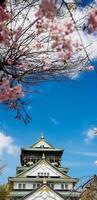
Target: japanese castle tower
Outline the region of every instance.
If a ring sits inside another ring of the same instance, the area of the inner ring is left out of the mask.
[[[69,169],[66,167],[62,167],[61,164],[61,160],[63,152],[63,149],[56,148],[49,144],[45,139],[43,134],[39,140],[39,141],[27,148],[21,148],[20,160],[21,166],[17,167],[16,172],[16,176],[14,177],[9,177],[9,183],[10,183],[12,187],[12,191],[10,195],[10,200],[77,200],[80,198],[80,194],[75,188],[75,186],[79,179],[70,177],[68,174]]]

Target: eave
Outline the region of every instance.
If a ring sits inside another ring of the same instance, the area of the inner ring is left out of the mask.
[[[37,182],[35,183],[39,182],[43,182],[43,179],[45,178],[40,178],[36,177],[34,178],[30,177],[32,178],[28,177],[9,177],[9,181],[20,182],[35,182],[33,183]],[[52,178],[49,177],[45,179],[47,180],[45,181],[52,183],[77,183],[78,181],[78,179],[76,178],[67,178],[69,179],[63,178],[54,178],[50,177]]]
[[[74,191],[62,191],[62,192],[58,190],[54,190],[54,192],[58,192],[56,193],[58,194],[65,197],[80,197],[80,192]],[[13,197],[17,196],[15,197],[20,197],[23,196],[21,197],[28,195],[32,192],[35,192],[35,190],[32,191],[32,190],[28,191],[15,191],[11,192],[10,196]]]
[[[51,148],[52,149],[48,148],[34,148],[30,149],[32,148],[28,148],[24,149],[26,148],[21,148],[21,151],[48,151],[52,152],[50,151],[59,152],[63,152],[65,150],[61,149],[57,149]]]

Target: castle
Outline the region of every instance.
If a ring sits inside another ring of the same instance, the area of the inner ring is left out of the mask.
[[[14,177],[9,177],[9,182],[12,187],[12,191],[10,194],[10,200],[78,200],[80,197],[80,192],[75,189],[75,186],[78,181],[78,179],[77,178],[73,178],[68,175],[69,168],[61,166],[61,160],[64,150],[59,148],[56,148],[50,144],[45,139],[43,135],[41,135],[41,138],[34,144],[27,148],[21,148],[20,160],[21,166],[17,167],[16,172],[16,176]]]

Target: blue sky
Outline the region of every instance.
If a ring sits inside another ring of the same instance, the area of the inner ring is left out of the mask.
[[[97,125],[97,73],[93,72],[83,74],[75,80],[66,80],[59,82],[47,82],[33,88],[36,89],[40,92],[37,94],[33,94],[27,97],[31,100],[31,104],[28,107],[28,113],[32,116],[32,120],[28,126],[14,119],[14,113],[6,108],[5,106],[0,105],[0,139],[4,140],[1,141],[0,156],[2,162],[6,164],[6,168],[0,179],[1,184],[6,181],[8,176],[14,176],[16,166],[20,164],[19,161],[19,153],[18,149],[22,147],[28,147],[39,139],[42,131],[44,134],[46,139],[53,145],[64,148],[64,153],[62,161],[63,165],[70,168],[70,172],[69,173],[71,176],[78,177],[88,176],[89,177],[97,173],[97,167],[94,163],[97,158],[97,136],[93,136],[93,130]]]

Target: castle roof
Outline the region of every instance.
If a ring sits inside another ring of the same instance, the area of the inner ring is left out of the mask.
[[[38,188],[34,191],[33,191],[25,196],[26,197],[21,198],[21,200],[29,200],[29,196],[31,200],[38,199],[38,198],[41,199],[45,199],[49,197],[57,200],[64,200],[64,199],[58,192],[54,190],[46,184],[44,184]]]
[[[41,136],[39,140],[38,141],[27,148],[22,148],[22,150],[27,151],[45,151],[43,150],[48,151],[56,151],[63,152],[64,150],[60,148],[56,148],[52,145],[49,143],[48,142],[44,137],[44,136],[42,133]]]

